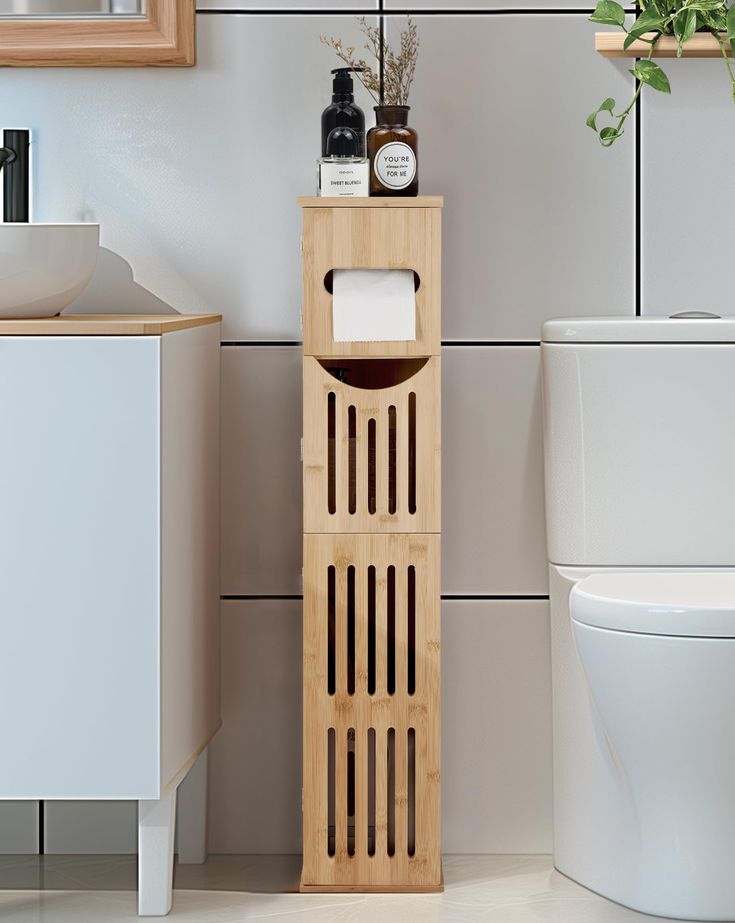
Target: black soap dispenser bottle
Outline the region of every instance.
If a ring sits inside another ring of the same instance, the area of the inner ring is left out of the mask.
[[[327,156],[327,140],[331,132],[337,128],[351,128],[357,135],[359,143],[359,156],[366,157],[365,120],[363,110],[354,103],[354,85],[350,72],[360,72],[360,68],[341,67],[332,70],[333,80],[333,92],[331,104],[323,111],[321,123],[322,143],[322,157]]]

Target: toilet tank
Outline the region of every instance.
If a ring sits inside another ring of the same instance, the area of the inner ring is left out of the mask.
[[[735,318],[627,318],[555,319],[544,324],[541,345],[544,399],[544,439],[548,555],[552,563],[562,565],[637,566],[735,566]]]

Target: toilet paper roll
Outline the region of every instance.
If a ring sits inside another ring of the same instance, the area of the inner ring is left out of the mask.
[[[333,271],[333,337],[336,342],[357,341],[407,341],[416,339],[416,303],[413,271],[400,269],[343,269]]]

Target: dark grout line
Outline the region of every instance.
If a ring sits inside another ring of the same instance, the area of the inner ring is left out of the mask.
[[[636,316],[641,316],[642,312],[642,113],[643,93],[637,100],[635,115],[635,133],[634,188],[634,232],[635,290],[634,295]]]
[[[536,340],[445,340],[441,342],[441,347],[535,347],[540,345],[540,341]],[[303,342],[295,340],[273,340],[269,341],[259,340],[228,340],[220,342],[222,347],[301,347]]]
[[[220,601],[251,601],[284,600],[303,600],[302,594],[227,594],[220,596]]]
[[[278,346],[301,347],[303,343],[299,340],[223,340],[220,345],[223,347],[241,347],[264,346]]]
[[[381,6],[367,8],[341,9],[310,8],[306,9],[209,9],[197,10],[197,15],[237,15],[260,16],[318,16],[322,17],[343,16],[380,16],[382,11],[385,16],[403,16],[410,15],[414,18],[440,16],[485,16],[489,17],[514,15],[529,16],[579,15],[588,17],[594,12],[594,8],[516,8],[510,7],[499,9],[425,9],[394,8],[385,9]]]
[[[38,854],[42,856],[45,852],[45,802],[39,799],[38,804]]]
[[[441,594],[442,601],[543,601],[550,599],[548,595],[531,594],[527,595],[521,594],[508,595],[496,594]],[[220,596],[220,601],[256,601],[303,600],[303,595],[299,594],[229,594]]]
[[[379,18],[379,35],[380,45],[378,62],[379,74],[379,100],[382,105],[384,99],[384,77],[385,73],[383,48],[385,40],[385,16],[383,15],[384,5],[384,0],[378,0],[378,9],[380,13]]]
[[[486,594],[442,594],[440,598],[444,601],[549,601],[549,595],[531,594],[518,594],[508,595]]]
[[[534,347],[540,345],[540,341],[536,340],[470,340],[444,340],[440,343],[442,347]]]

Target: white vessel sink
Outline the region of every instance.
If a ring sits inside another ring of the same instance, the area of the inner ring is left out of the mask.
[[[0,223],[0,317],[11,318],[48,317],[57,315],[77,297],[89,282],[96,264],[99,246],[99,225],[83,223],[71,224],[44,224]]]

